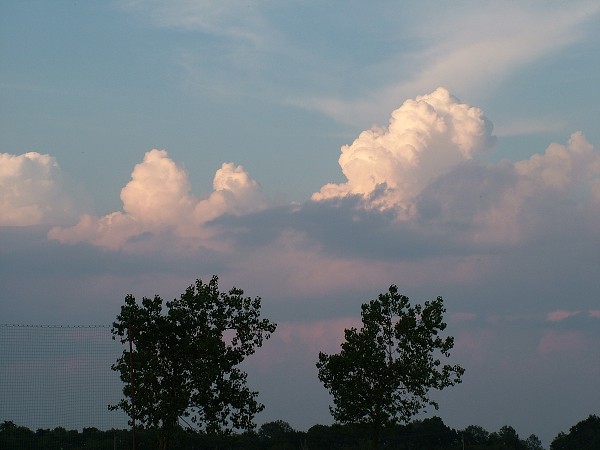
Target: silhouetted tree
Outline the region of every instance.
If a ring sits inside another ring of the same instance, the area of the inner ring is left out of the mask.
[[[525,448],[528,450],[544,450],[544,448],[540,439],[534,434],[532,434],[526,439],[525,444]]]
[[[368,448],[370,443],[368,434],[368,430],[365,425],[357,424],[334,424],[329,426],[320,425],[316,425],[310,428],[306,434],[306,443],[308,449],[349,450],[364,450]]]
[[[371,445],[368,436],[368,424],[351,424],[315,425],[305,432],[295,430],[284,420],[276,420],[262,425],[257,432],[252,430],[241,433],[221,434],[206,433],[178,427],[171,440],[172,448],[184,450],[213,449],[246,450],[299,450],[314,449],[341,450],[367,450]],[[481,427],[472,425],[458,432],[446,426],[439,417],[413,421],[407,424],[392,424],[382,430],[381,447],[398,450],[504,450],[544,450],[541,441],[534,434],[525,440],[520,440],[512,427],[504,426],[497,432],[489,433]],[[9,421],[0,424],[0,450],[46,450],[50,449],[93,450],[123,450],[128,449],[131,430],[112,430],[103,431],[93,428],[85,428],[80,432],[59,427],[52,429],[40,429],[35,432]],[[564,443],[567,449],[581,449],[586,450],[599,448],[594,437],[600,426],[597,421],[584,421],[573,428],[579,436],[575,440]],[[153,428],[138,430],[138,449],[156,448],[160,430]],[[562,438],[568,435],[561,433]]]
[[[277,420],[265,423],[259,428],[258,433],[259,437],[264,440],[269,440],[274,438],[278,438],[285,435],[293,432],[294,430],[288,422],[281,420]]]
[[[440,417],[434,417],[426,419],[412,422],[406,427],[410,434],[411,448],[419,449],[438,450],[446,450],[459,443],[460,439],[458,433],[446,426]]]
[[[581,421],[571,427],[568,434],[562,432],[551,442],[550,450],[596,450],[600,448],[600,417],[591,414],[587,419]]]
[[[481,446],[486,445],[489,439],[490,433],[482,427],[477,425],[471,425],[463,430],[462,435],[462,439],[464,439],[465,444],[471,448],[475,446]]]
[[[12,450],[16,450],[24,448],[33,448],[35,436],[32,431],[25,427],[19,426],[11,421],[4,421],[0,426],[0,449]]]
[[[258,394],[249,390],[246,384],[247,374],[237,366],[275,331],[276,325],[260,317],[261,298],[243,297],[243,290],[234,288],[227,293],[219,292],[218,279],[215,275],[207,285],[198,279],[180,298],[166,303],[166,312],[163,308],[163,300],[157,295],[153,299],[143,298],[141,305],[129,294],[112,328],[113,338],[117,337],[126,345],[131,337],[135,348],[133,352],[134,393],[132,402],[131,392],[129,347],[125,349],[112,368],[120,373],[121,380],[125,383],[123,393],[125,398],[111,408],[124,410],[131,418],[135,417],[143,426],[160,429],[160,448],[165,449],[170,438],[177,429],[180,418],[191,421],[194,426],[210,433],[227,433],[234,429],[253,429],[253,416],[265,407],[256,400]]]
[[[264,424],[259,428],[258,433],[259,438],[263,444],[267,449],[276,449],[281,450],[290,449],[294,450],[302,446],[303,434],[295,431],[288,422],[281,420],[275,420],[277,421],[268,422]]]
[[[503,446],[517,450],[526,450],[524,442],[519,438],[518,434],[515,429],[511,426],[506,425],[500,428],[499,434],[498,433]]]
[[[442,338],[438,334],[446,328],[443,318],[444,310],[442,297],[422,305],[412,306],[406,296],[399,294],[396,285],[391,285],[387,293],[379,295],[378,299],[362,305],[362,329],[345,329],[345,341],[341,346],[341,352],[333,355],[320,353],[317,365],[319,378],[332,395],[335,406],[329,408],[336,421],[344,423],[363,423],[371,426],[373,448],[378,448],[381,429],[391,423],[406,422],[426,405],[438,406],[428,395],[430,389],[440,389],[460,383],[464,369],[457,365],[441,365],[440,356],[448,357],[454,343],[453,337]]]

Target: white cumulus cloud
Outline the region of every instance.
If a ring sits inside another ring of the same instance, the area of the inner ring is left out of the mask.
[[[261,209],[266,205],[266,200],[257,182],[249,176],[242,166],[236,166],[232,163],[224,163],[216,173],[214,178],[213,185],[214,190],[206,200],[198,202],[194,209],[194,216],[198,222],[206,222],[226,213],[241,214],[247,213]]]
[[[49,155],[35,152],[29,152],[21,155],[15,155],[7,153],[0,153],[0,226],[26,226],[42,224],[51,224],[68,223],[78,216],[87,203],[85,197],[63,174],[60,167],[55,158]]]
[[[127,248],[146,245],[139,243],[153,235],[167,236],[188,244],[190,239],[195,241],[191,246],[206,246],[210,233],[202,228],[203,224],[225,214],[237,215],[262,209],[267,203],[259,184],[248,175],[242,166],[237,166],[232,163],[224,163],[216,173],[213,184],[214,190],[206,199],[199,199],[191,193],[187,171],[171,159],[166,151],[153,149],[145,154],[143,161],[135,166],[129,182],[121,191],[121,199],[123,203],[123,211],[114,212],[101,217],[86,215],[82,216],[77,224],[71,227],[56,227],[49,232],[49,237],[64,243],[88,242],[98,246],[114,249]]]
[[[182,219],[189,216],[195,202],[190,193],[190,186],[187,174],[183,168],[170,159],[166,151],[153,149],[145,154],[143,162],[135,166],[131,176],[131,181],[121,190],[121,197],[124,211],[146,229],[158,229],[180,223]]]
[[[578,236],[597,234],[597,224],[600,217],[600,203],[597,196],[600,183],[600,153],[589,143],[581,132],[573,133],[566,145],[553,143],[542,153],[535,153],[528,159],[514,163],[507,161],[489,165],[474,162],[462,165],[432,181],[417,199],[415,208],[419,217],[419,230],[424,228],[454,230],[463,243],[506,245],[514,245],[543,238],[551,240],[560,239],[568,230]]]
[[[516,170],[523,178],[531,181],[539,189],[548,189],[558,191],[564,191],[578,184],[588,184],[600,177],[600,159],[594,149],[581,132],[577,132],[570,136],[567,146],[555,143],[550,145],[543,154],[535,154],[529,159],[515,163]]]
[[[382,209],[398,208],[405,211],[417,196],[433,179],[450,170],[461,162],[472,158],[476,153],[484,151],[493,146],[492,125],[484,116],[480,109],[461,102],[442,87],[433,92],[407,101],[392,113],[388,128],[375,128],[365,131],[351,144],[342,147],[339,163],[348,181],[340,184],[327,184],[312,196],[313,200],[325,200],[353,195],[362,196],[370,207]]]
[[[512,230],[510,241],[518,242],[527,237],[531,238],[549,234],[563,233],[565,229],[577,226],[593,233],[594,224],[600,217],[600,209],[595,197],[595,190],[600,180],[600,153],[589,143],[581,132],[573,133],[566,145],[554,143],[549,146],[543,154],[534,154],[529,159],[517,162],[512,167],[516,176],[514,183],[504,191],[500,201],[496,204],[480,219],[487,230],[487,234],[498,233],[499,229]],[[577,216],[576,224],[569,223]]]

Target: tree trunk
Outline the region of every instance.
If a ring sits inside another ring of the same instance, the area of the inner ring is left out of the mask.
[[[380,432],[380,425],[379,421],[375,421],[373,424],[372,429],[372,449],[375,450],[379,450]]]
[[[168,444],[172,433],[171,433],[169,429],[168,429],[164,427],[160,429],[159,434],[159,449],[162,450],[167,450],[168,448]]]

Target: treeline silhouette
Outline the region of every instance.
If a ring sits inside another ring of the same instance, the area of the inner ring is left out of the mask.
[[[294,430],[286,421],[279,420],[263,424],[257,431],[227,436],[210,435],[178,428],[170,448],[181,450],[221,449],[288,450],[361,450],[370,448],[369,430],[362,425],[315,425],[305,432]],[[459,450],[466,449],[480,450],[487,449],[540,450],[545,448],[534,434],[523,440],[511,426],[503,426],[498,432],[489,432],[480,426],[472,425],[462,430],[454,430],[445,425],[439,417],[413,421],[409,424],[386,427],[381,436],[382,448],[399,449]],[[33,430],[6,420],[0,426],[0,450],[38,449],[51,450],[122,450],[131,448],[132,430],[116,430],[101,431],[95,428],[85,428],[81,431],[62,428]],[[600,448],[600,417],[593,415],[571,427],[569,433],[560,432],[550,445],[550,450],[591,450]],[[136,431],[137,450],[157,449],[158,431],[150,429]]]

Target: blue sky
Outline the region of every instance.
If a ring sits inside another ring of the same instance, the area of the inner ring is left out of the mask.
[[[251,371],[268,407],[259,420],[284,419],[298,429],[329,421],[328,397],[317,381],[314,363],[319,350],[335,351],[344,329],[359,317],[359,306],[394,284],[416,302],[440,295],[446,299],[450,332],[457,336],[456,360],[468,368],[464,384],[442,395],[440,416],[453,427],[479,424],[491,430],[510,423],[522,434],[536,433],[546,441],[598,409],[600,282],[600,128],[598,122],[600,63],[600,6],[595,2],[324,2],[126,0],[101,2],[4,1],[0,6],[0,232],[1,321],[12,323],[110,323],[125,294],[177,296],[196,278],[219,274],[224,287],[235,285],[263,298],[265,313],[280,323],[280,335],[261,351]]]

